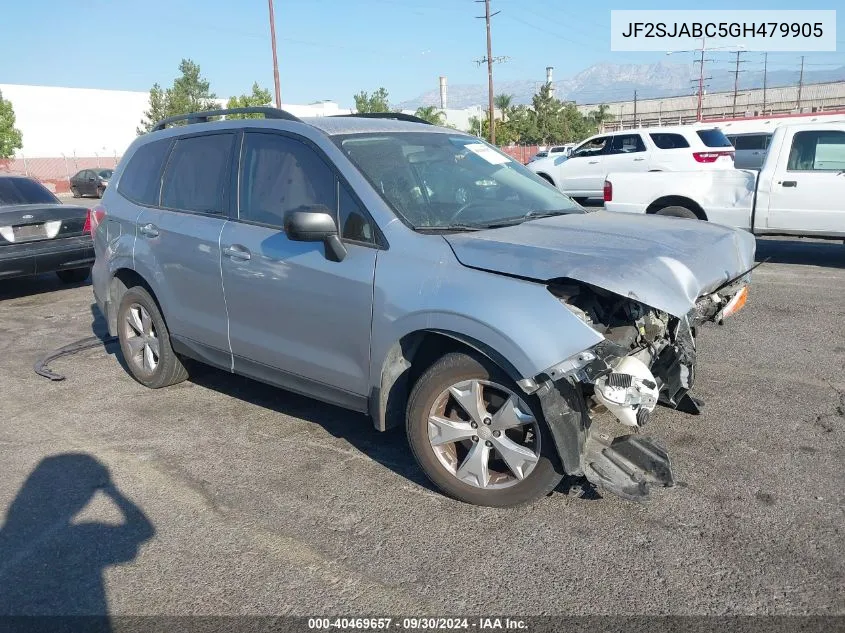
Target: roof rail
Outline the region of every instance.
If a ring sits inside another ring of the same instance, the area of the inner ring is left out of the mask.
[[[172,116],[164,119],[155,124],[151,131],[156,131],[165,129],[170,124],[181,121],[186,121],[188,124],[208,122],[210,117],[224,116],[234,114],[264,114],[265,119],[281,119],[293,121],[301,121],[299,118],[284,110],[268,106],[253,106],[249,107],[230,108],[189,113]]]
[[[333,115],[331,116],[344,117],[355,117],[364,118],[385,119],[389,119],[433,125],[431,122],[416,116],[398,112],[376,112],[372,113],[358,113],[338,115]]]

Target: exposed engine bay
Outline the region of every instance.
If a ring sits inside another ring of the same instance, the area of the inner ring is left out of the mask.
[[[746,296],[745,282],[734,282],[718,291],[700,297],[694,309],[682,317],[677,317],[639,302],[587,284],[564,280],[548,284],[548,288],[570,311],[605,337],[605,343],[593,349],[591,362],[577,369],[579,382],[588,389],[585,394],[594,404],[606,407],[624,426],[641,427],[647,423],[650,413],[659,403],[695,414],[700,403],[688,394],[694,383],[696,328],[708,321],[720,321],[727,316],[727,308],[733,308],[731,314],[741,308]]]
[[[650,485],[674,486],[669,456],[661,445],[646,437],[634,434],[614,438],[596,437],[590,434],[591,414],[607,409],[625,428],[641,429],[658,403],[692,414],[700,413],[701,402],[689,395],[695,381],[696,329],[708,321],[720,322],[743,307],[747,296],[747,277],[742,280],[733,280],[716,291],[703,295],[686,315],[678,317],[600,288],[567,280],[550,283],[547,288],[568,309],[604,337],[602,342],[551,368],[538,378],[537,394],[548,419],[561,421],[551,427],[568,472],[583,474],[593,483],[631,500],[647,498]],[[576,466],[576,452],[566,453],[565,446],[579,446]],[[571,408],[569,402],[580,402],[580,409]]]

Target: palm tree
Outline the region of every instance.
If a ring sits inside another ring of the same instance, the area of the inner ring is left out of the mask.
[[[444,121],[443,122],[444,113],[436,108],[435,106],[421,106],[415,112],[415,116],[435,125],[443,125]]]
[[[505,94],[504,93],[497,95],[494,99],[494,103],[495,107],[499,109],[502,113],[502,117],[503,123],[506,119],[506,116],[512,105],[513,99],[513,95]]]
[[[592,121],[599,131],[601,130],[604,124],[612,120],[613,116],[609,112],[609,106],[605,104],[599,105],[597,110],[592,111],[589,115]]]

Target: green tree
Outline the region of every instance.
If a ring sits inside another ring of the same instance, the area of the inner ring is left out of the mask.
[[[169,116],[209,110],[217,108],[216,95],[211,91],[209,82],[201,75],[200,66],[189,59],[183,59],[179,66],[180,75],[174,80],[173,87],[169,89],[167,103]]]
[[[144,117],[141,122],[141,126],[136,129],[136,133],[140,135],[150,131],[157,122],[167,117],[167,95],[165,91],[161,89],[159,84],[155,83],[150,91],[149,100],[149,109],[144,112]]]
[[[371,95],[365,91],[361,91],[354,95],[355,109],[357,113],[369,113],[390,112],[388,97],[388,91],[383,87],[381,87]]]
[[[512,106],[513,99],[513,95],[506,94],[502,93],[494,97],[494,105],[501,113],[503,122],[507,121],[508,114]]]
[[[251,94],[235,97],[231,97],[226,104],[226,108],[236,108],[260,106],[267,106],[272,104],[272,97],[270,91],[260,87],[258,83],[254,82],[252,88]],[[258,118],[263,118],[263,114],[235,114],[233,115],[228,115],[227,118],[249,119]]]
[[[15,150],[22,148],[22,135],[20,130],[15,127],[15,123],[16,119],[12,103],[2,98],[2,93],[0,93],[0,159],[4,159],[13,157]]]
[[[436,108],[435,106],[424,106],[418,108],[415,112],[415,116],[435,125],[444,125],[444,113]]]
[[[160,84],[155,84],[150,92],[149,110],[145,114],[137,131],[140,134],[150,131],[155,124],[162,118],[194,112],[217,109],[216,95],[210,90],[210,83],[201,74],[200,66],[189,59],[183,59],[179,66],[180,75],[174,80],[172,87],[162,91]]]

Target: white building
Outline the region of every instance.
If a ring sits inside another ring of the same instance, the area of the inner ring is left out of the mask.
[[[67,157],[112,158],[119,157],[136,136],[136,131],[148,107],[149,92],[143,92],[4,84],[0,84],[0,94],[13,104],[16,117],[16,127],[22,131],[23,148],[15,153],[18,158],[34,159]],[[350,113],[333,102],[327,101],[309,105],[284,104],[283,108],[298,116],[323,116]]]

